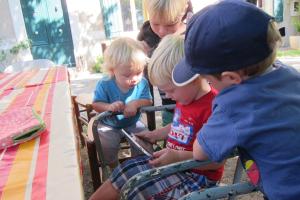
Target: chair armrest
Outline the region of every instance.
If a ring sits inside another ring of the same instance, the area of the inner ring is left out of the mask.
[[[202,166],[204,166],[211,163],[211,161],[205,161],[189,160],[185,160],[187,161],[183,161],[156,168],[144,171],[137,174],[129,179],[124,185],[121,190],[121,199],[127,199],[127,196],[130,190],[141,183],[148,180],[161,176],[166,176],[173,173],[181,171],[185,171],[185,170]]]
[[[180,198],[179,200],[207,200],[223,198],[245,194],[253,192],[258,191],[256,187],[249,182],[242,182],[244,183],[239,183],[223,186],[215,187],[206,189],[202,191],[198,191],[192,192]]]
[[[137,174],[129,179],[124,185],[121,190],[121,199],[127,199],[128,194],[131,189],[143,182],[157,177],[166,176],[178,172],[207,165],[212,163],[213,162],[208,160],[206,161],[199,161],[191,159],[179,162],[174,163],[160,167],[144,171]],[[237,151],[233,151],[227,158],[231,158],[237,156]]]

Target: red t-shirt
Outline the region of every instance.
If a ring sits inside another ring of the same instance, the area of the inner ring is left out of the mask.
[[[211,114],[212,108],[212,102],[217,93],[213,88],[211,91],[199,99],[187,105],[183,105],[179,103],[176,103],[176,107],[174,113],[173,121],[171,126],[171,130],[168,135],[167,144],[167,148],[179,150],[184,151],[193,151],[193,143],[196,138],[198,132],[206,122]],[[221,179],[223,173],[224,167],[220,167],[219,169],[215,170],[202,170],[194,169],[193,172],[205,175],[211,180],[217,181]]]

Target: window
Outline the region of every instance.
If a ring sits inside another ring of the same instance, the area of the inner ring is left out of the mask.
[[[138,31],[141,26],[142,26],[144,19],[143,15],[143,11],[142,0],[100,0],[105,29],[105,33],[107,38],[116,37],[122,35],[127,32]]]

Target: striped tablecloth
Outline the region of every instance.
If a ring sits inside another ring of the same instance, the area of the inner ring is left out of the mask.
[[[27,142],[0,151],[0,199],[12,199],[16,200],[27,199],[43,200],[44,199],[62,199],[66,200],[83,199],[83,194],[78,149],[73,122],[70,89],[67,70],[65,67],[55,67],[47,69],[35,69],[28,71],[6,74],[0,74],[0,113],[15,108],[25,106],[32,106],[42,117],[46,125],[46,131],[41,136]]]

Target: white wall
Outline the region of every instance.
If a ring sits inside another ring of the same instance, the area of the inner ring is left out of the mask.
[[[25,26],[21,9],[20,0],[0,0],[0,21],[1,19],[0,28],[0,39],[2,39],[0,46],[0,50],[4,50],[7,51],[17,43],[27,39],[27,36]],[[4,62],[0,63],[1,66],[6,65],[12,64],[12,63],[24,60],[32,60],[32,56],[30,50],[29,49],[21,51],[18,55],[8,55],[7,59]]]
[[[88,0],[84,1],[80,0],[66,0],[69,16],[72,35],[74,47],[75,58],[78,70],[82,71],[86,70],[94,64],[96,57],[102,54],[101,45],[101,41],[105,39],[105,32],[104,32],[100,5],[99,0]]]
[[[1,19],[0,28],[0,38],[3,39],[8,39],[15,38],[13,27],[11,26],[12,22],[10,13],[9,6],[7,0],[0,0],[0,21]]]
[[[219,0],[191,0],[193,7],[193,9],[195,13],[201,9],[206,6],[214,3],[218,1]]]

